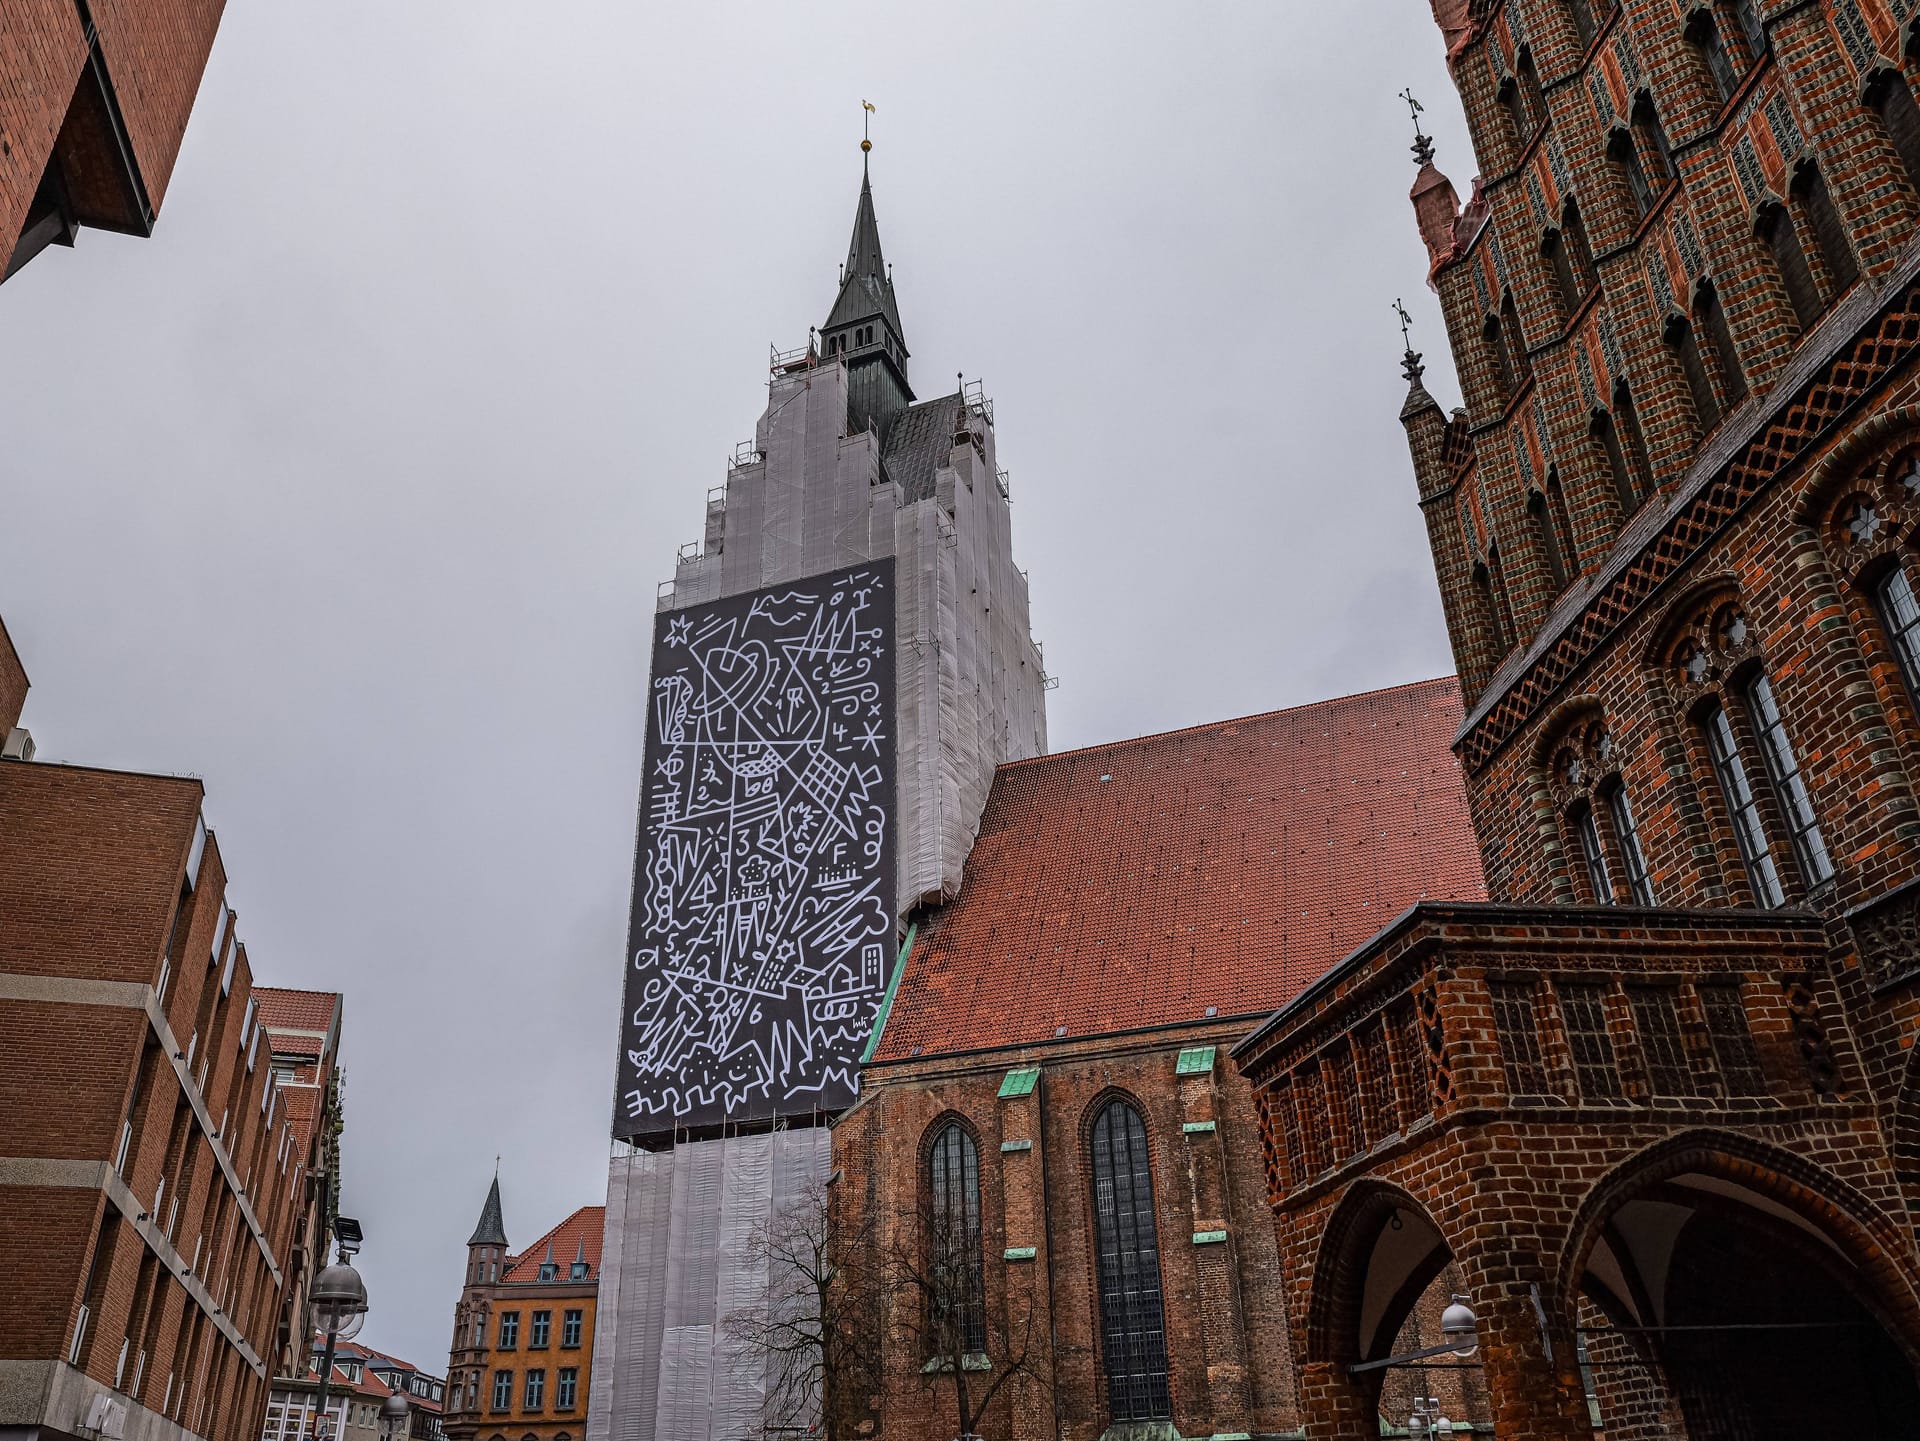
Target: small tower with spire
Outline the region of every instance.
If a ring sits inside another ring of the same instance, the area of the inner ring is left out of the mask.
[[[872,142],[863,138],[863,176],[849,249],[837,297],[819,333],[823,359],[843,358],[848,370],[848,433],[874,429],[884,434],[891,422],[915,401],[907,373],[909,359],[890,273],[884,259],[876,220],[867,155]]]

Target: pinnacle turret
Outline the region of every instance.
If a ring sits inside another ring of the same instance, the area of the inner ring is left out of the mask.
[[[471,1247],[487,1245],[503,1247],[507,1245],[498,1177],[497,1172],[493,1180],[474,1233],[467,1244]]]

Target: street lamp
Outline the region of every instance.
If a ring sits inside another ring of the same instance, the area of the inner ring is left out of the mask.
[[[1454,1293],[1449,1306],[1442,1313],[1441,1328],[1443,1339],[1453,1344],[1453,1354],[1463,1360],[1471,1358],[1477,1349],[1477,1318],[1467,1303],[1468,1297]]]
[[[410,1407],[405,1395],[396,1391],[389,1395],[381,1405],[379,1417],[381,1441],[396,1441],[407,1436]]]
[[[316,1434],[325,1421],[337,1345],[340,1338],[350,1339],[358,1333],[368,1308],[368,1297],[364,1283],[347,1258],[357,1246],[350,1249],[346,1239],[348,1229],[342,1224],[338,1261],[319,1271],[309,1297],[316,1323],[326,1334],[316,1406]],[[350,1229],[354,1242],[359,1240],[359,1228],[356,1222]]]

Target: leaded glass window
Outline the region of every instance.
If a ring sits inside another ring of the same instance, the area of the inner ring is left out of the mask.
[[[1904,568],[1896,567],[1887,572],[1876,585],[1875,592],[1883,620],[1910,691],[1916,698],[1920,698],[1920,605]]]
[[[1102,1351],[1112,1421],[1171,1419],[1160,1270],[1146,1127],[1140,1115],[1129,1103],[1115,1098],[1100,1111],[1092,1130],[1092,1157]]]
[[[1556,987],[1580,1095],[1587,1100],[1613,1100],[1621,1097],[1620,1077],[1606,1014],[1607,987],[1603,983],[1567,981]]]
[[[1597,904],[1612,905],[1616,900],[1595,816],[1590,807],[1583,807],[1574,820],[1593,898]]]
[[[1748,684],[1747,693],[1765,762],[1790,831],[1795,852],[1808,885],[1819,885],[1833,877],[1833,866],[1816,819],[1799,764],[1778,709],[1768,676],[1759,674]]]
[[[1633,900],[1636,905],[1653,906],[1656,901],[1643,851],[1638,837],[1636,822],[1624,787],[1616,785],[1606,799],[1619,844]]]
[[[938,1134],[928,1156],[930,1219],[927,1260],[934,1284],[929,1298],[931,1330],[940,1354],[951,1355],[955,1348],[970,1353],[985,1350],[984,1290],[978,1151],[972,1136],[957,1122],[951,1122]]]
[[[1716,703],[1702,719],[1716,774],[1725,800],[1755,899],[1762,907],[1771,908],[1783,905],[1784,897],[1759,812],[1725,709]]]

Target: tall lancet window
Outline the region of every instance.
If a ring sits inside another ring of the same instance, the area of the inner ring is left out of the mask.
[[[974,1140],[960,1124],[950,1121],[937,1136],[928,1155],[929,1215],[926,1259],[932,1281],[929,1330],[940,1354],[951,1355],[955,1347],[969,1354],[985,1350],[984,1285],[978,1151]]]
[[[1130,1104],[1117,1098],[1106,1104],[1093,1123],[1092,1154],[1102,1352],[1112,1421],[1171,1419],[1162,1293],[1147,1137],[1142,1117]]]

